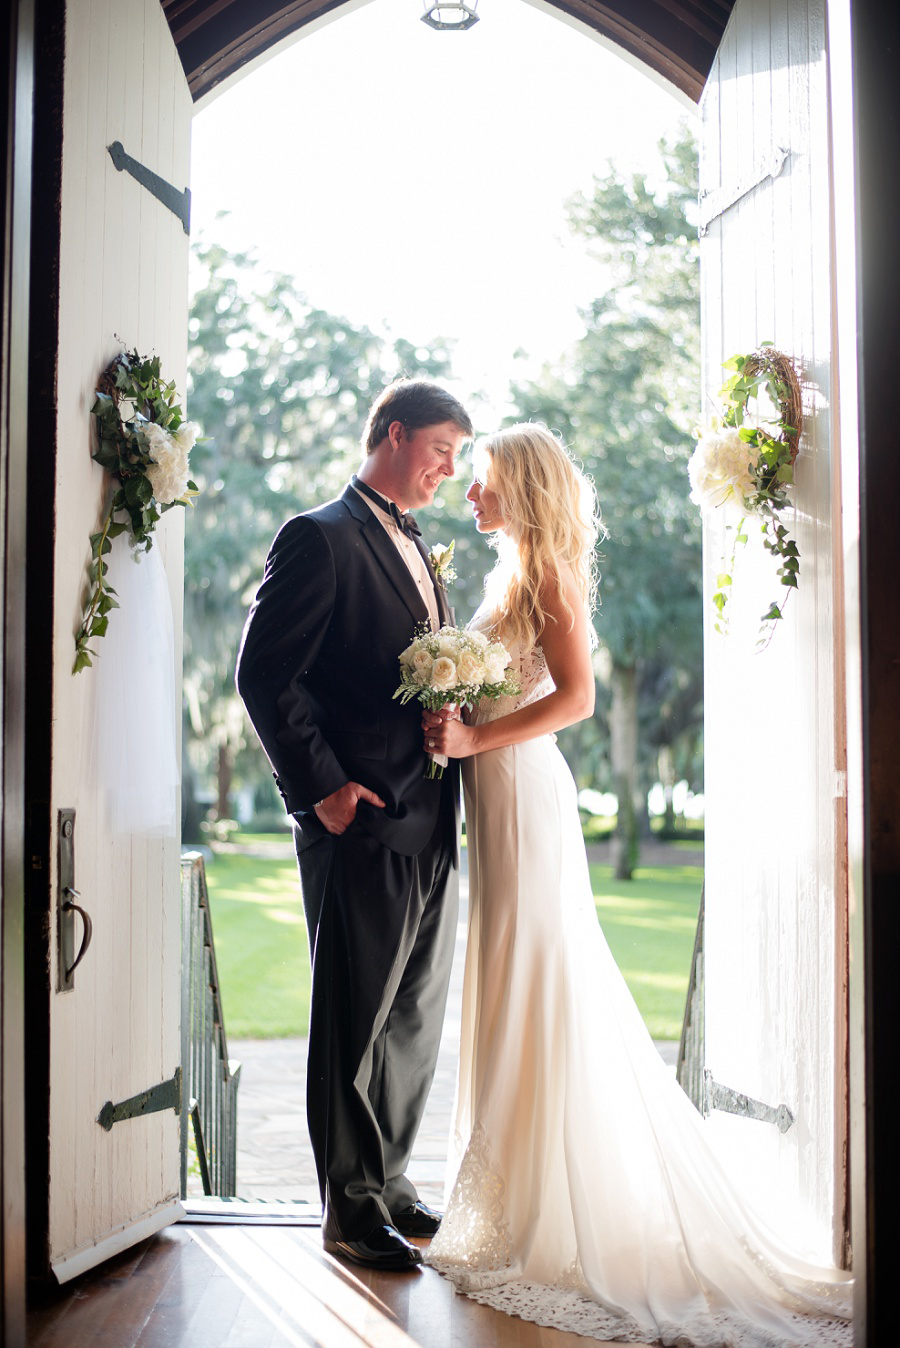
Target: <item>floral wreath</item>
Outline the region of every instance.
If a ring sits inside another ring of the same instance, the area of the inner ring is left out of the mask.
[[[802,413],[802,393],[793,362],[767,342],[749,354],[732,356],[722,367],[733,372],[718,394],[724,413],[695,431],[698,442],[688,466],[692,500],[706,510],[730,504],[741,513],[731,552],[717,575],[713,603],[717,611],[716,631],[726,632],[737,545],[748,542],[744,524],[749,513],[760,519],[765,549],[780,561],[776,574],[788,592],[799,588],[800,554],[779,513],[790,505],[789,490],[794,481],[793,464],[798,452]],[[785,598],[774,600],[762,616],[758,648],[767,646],[782,615]],[[760,395],[767,395],[775,415],[764,416],[759,405]],[[749,403],[757,401],[756,415],[751,419]]]
[[[103,558],[111,551],[113,538],[128,531],[133,549],[147,551],[152,545],[151,535],[162,514],[177,505],[186,506],[199,491],[189,476],[188,457],[196,438],[196,426],[184,420],[182,408],[176,401],[176,385],[161,378],[159,356],[141,357],[136,350],[119,354],[101,376],[91,412],[98,422],[99,444],[92,457],[118,482],[100,530],[90,536],[92,560],[80,627],[75,636],[74,674],[91,665],[97,653],[89,648],[89,642],[106,634],[111,610],[118,607],[115,591],[106,579],[107,565]]]

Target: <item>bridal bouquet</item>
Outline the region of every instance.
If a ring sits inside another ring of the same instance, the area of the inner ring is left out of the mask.
[[[494,699],[521,691],[516,674],[506,672],[512,658],[502,643],[491,640],[481,632],[445,626],[436,631],[422,630],[399,656],[401,683],[393,695],[405,704],[414,698],[433,712],[446,705],[471,706],[476,699]],[[430,757],[425,776],[430,778],[441,777],[448,760],[443,754]]]

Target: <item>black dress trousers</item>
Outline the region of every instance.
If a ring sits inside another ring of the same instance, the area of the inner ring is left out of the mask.
[[[310,947],[312,977],[307,1096],[308,1118],[324,1211],[324,1238],[359,1239],[416,1200],[416,1192],[405,1173],[433,1077],[441,1035],[458,919],[458,876],[453,808],[440,810],[431,839],[417,856],[403,856],[380,843],[357,820],[340,837],[326,833],[311,845],[297,834],[299,865]],[[446,781],[444,792],[455,791],[455,782]]]

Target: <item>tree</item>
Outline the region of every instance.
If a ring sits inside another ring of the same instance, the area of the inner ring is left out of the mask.
[[[559,368],[547,367],[538,380],[513,389],[520,416],[542,420],[561,433],[596,481],[608,535],[601,546],[602,606],[597,623],[610,693],[609,722],[612,786],[619,798],[616,874],[629,879],[638,856],[639,815],[644,797],[639,773],[641,729],[658,750],[678,734],[695,733],[702,662],[700,602],[700,532],[697,511],[689,504],[685,467],[692,448],[691,428],[698,416],[699,364],[699,292],[697,231],[693,222],[697,192],[696,147],[687,130],[674,144],[660,144],[666,179],[656,188],[639,176],[624,181],[612,170],[570,204],[571,222],[605,266],[609,288],[583,313],[586,332]],[[650,705],[646,693],[665,677],[691,711],[676,718],[672,698]]]
[[[230,254],[217,244],[201,244],[194,252],[202,279],[194,294],[190,320],[189,411],[207,439],[192,452],[192,472],[202,490],[189,519],[185,547],[185,742],[192,761],[184,779],[215,778],[218,817],[230,816],[234,766],[243,752],[248,780],[266,781],[268,772],[233,687],[235,657],[248,604],[259,581],[268,547],[281,524],[292,515],[337,494],[360,459],[360,437],[371,400],[399,373],[445,378],[450,374],[447,344],[437,340],[424,351],[401,339],[388,344],[365,327],[358,328],[311,305],[289,277],[275,276],[267,285],[248,254]]]

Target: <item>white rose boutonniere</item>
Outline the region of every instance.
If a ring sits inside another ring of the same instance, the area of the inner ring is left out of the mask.
[[[453,564],[453,559],[455,548],[455,539],[447,545],[436,544],[429,553],[429,560],[437,579],[441,585],[445,589],[457,579],[457,574]]]

